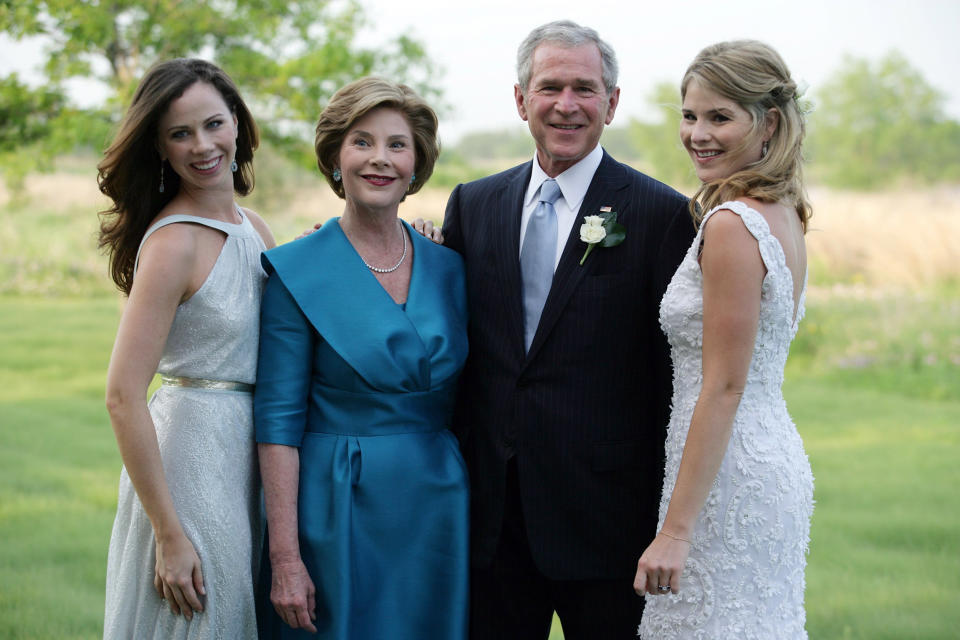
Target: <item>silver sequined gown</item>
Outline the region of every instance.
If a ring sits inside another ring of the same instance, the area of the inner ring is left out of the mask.
[[[148,404],[155,425],[167,481],[178,516],[201,561],[205,588],[204,611],[191,620],[173,615],[154,589],[155,542],[153,530],[124,468],[121,473],[117,513],[110,543],[107,569],[104,638],[119,640],[223,639],[228,640],[256,639],[254,578],[257,574],[260,544],[259,487],[252,418],[252,393],[160,386]],[[229,224],[191,216],[171,216],[155,224],[144,237],[165,224],[191,222],[219,229],[228,235],[221,253],[203,286],[177,310],[157,371],[165,375],[250,383],[255,382],[261,292],[265,276],[259,262],[264,243],[245,215],[241,224]]]
[[[639,635],[648,640],[694,639],[699,640],[805,640],[804,575],[813,502],[813,476],[802,442],[787,410],[781,390],[789,347],[804,310],[803,292],[794,318],[793,280],[780,245],[759,213],[740,202],[726,202],[708,213],[696,238],[671,281],[661,303],[660,320],[671,346],[673,369],[672,412],[667,434],[665,477],[660,512],[661,527],[673,491],[689,426],[702,384],[703,292],[698,253],[704,227],[715,210],[728,209],[736,213],[756,240],[767,272],[762,284],[758,330],[744,390],[721,467],[696,522],[691,538],[692,545],[677,595],[648,595]]]

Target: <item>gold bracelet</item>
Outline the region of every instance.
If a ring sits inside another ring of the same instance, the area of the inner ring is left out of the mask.
[[[691,541],[685,538],[673,535],[661,529],[659,533],[671,538],[675,540],[682,541],[692,545]]]

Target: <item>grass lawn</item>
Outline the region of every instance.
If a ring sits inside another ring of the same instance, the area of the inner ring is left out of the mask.
[[[816,480],[816,502],[807,580],[808,630],[812,639],[849,638],[869,639],[954,638],[960,623],[960,463],[960,401],[953,392],[918,396],[909,380],[904,380],[905,395],[889,385],[858,384],[849,374],[829,376],[792,367],[786,389],[788,402],[805,442]],[[114,513],[120,462],[102,400],[103,378],[120,309],[115,296],[57,299],[9,296],[0,299],[0,638],[24,639],[100,638],[106,553]],[[552,639],[562,638],[556,627]]]

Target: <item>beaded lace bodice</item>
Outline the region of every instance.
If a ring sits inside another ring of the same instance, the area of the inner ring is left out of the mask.
[[[715,211],[725,209],[735,212],[756,240],[767,272],[762,283],[758,330],[743,395],[736,414],[726,454],[692,533],[691,550],[678,595],[648,596],[641,633],[644,638],[695,638],[786,639],[805,638],[803,601],[805,560],[813,502],[811,470],[800,438],[786,408],[781,389],[789,347],[804,312],[805,282],[795,311],[793,277],[785,261],[783,249],[762,215],[741,202],[731,201],[714,208],[704,218],[698,234],[669,285],[660,307],[660,323],[670,342],[673,365],[672,411],[666,442],[666,467],[659,521],[662,525],[675,483],[689,426],[702,384],[703,297],[702,276],[698,259],[704,228]]]

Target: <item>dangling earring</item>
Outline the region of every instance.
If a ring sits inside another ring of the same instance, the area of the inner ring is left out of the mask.
[[[769,147],[769,141],[764,141],[762,146],[761,153],[761,158],[763,158],[767,155]]]
[[[236,172],[238,171],[238,165],[235,159],[231,163],[230,167],[231,171],[235,173]]]
[[[342,177],[341,171],[339,168],[335,168],[332,173],[332,177],[335,182],[340,182],[341,180],[341,175]]]
[[[165,190],[164,183],[164,167],[165,161],[161,159],[161,170],[160,175],[159,192],[163,194]]]
[[[416,179],[416,175],[412,173],[408,186],[408,190],[411,189]]]

